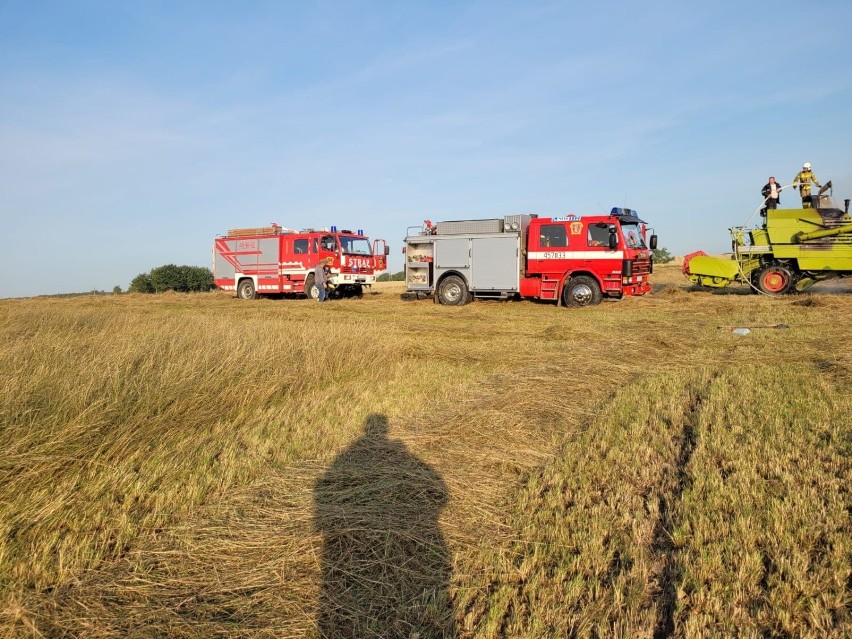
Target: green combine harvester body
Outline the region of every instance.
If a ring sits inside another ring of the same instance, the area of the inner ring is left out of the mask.
[[[766,211],[763,225],[757,228],[737,227],[730,228],[733,253],[730,258],[712,257],[700,251],[684,257],[683,272],[694,283],[707,287],[722,288],[736,281],[768,294],[779,294],[805,290],[817,281],[852,276],[852,218],[848,215],[849,200],[845,200],[845,211],[835,207],[827,195],[814,196],[815,208],[787,209],[770,209]]]

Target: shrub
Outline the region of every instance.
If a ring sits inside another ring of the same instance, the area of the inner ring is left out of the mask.
[[[128,293],[153,293],[154,289],[149,274],[143,273],[138,275],[132,280],[128,289]]]
[[[215,287],[213,274],[208,268],[191,266],[181,266],[180,268],[187,291],[194,292],[205,292],[211,290]]]
[[[150,273],[150,280],[156,292],[164,292],[169,290],[180,291],[186,291],[186,286],[182,272],[179,266],[172,264],[168,264],[152,269]]]
[[[653,258],[655,263],[659,264],[663,264],[668,263],[674,260],[674,258],[667,249],[663,247],[664,248],[653,249]]]
[[[163,292],[171,290],[179,292],[205,292],[215,288],[213,274],[208,268],[191,266],[180,266],[169,264],[152,269],[149,273],[137,275],[132,282],[127,292],[142,292],[146,293]]]

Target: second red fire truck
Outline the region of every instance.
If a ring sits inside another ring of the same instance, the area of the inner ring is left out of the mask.
[[[641,295],[650,291],[649,275],[652,270],[652,251],[656,246],[656,235],[647,236],[646,224],[630,209],[615,208],[609,215],[542,218],[532,215],[513,215],[502,218],[427,223],[417,232],[410,231],[405,240],[405,279],[408,292],[434,293],[436,301],[446,305],[464,305],[477,297],[500,298],[519,297],[554,301],[569,306],[585,306],[599,303],[605,296],[615,298],[631,295]]]
[[[374,283],[378,273],[386,269],[389,250],[385,241],[380,239],[371,242],[363,231],[339,230],[333,226],[327,229],[290,230],[273,223],[270,227],[229,230],[227,236],[215,238],[213,253],[214,282],[218,288],[235,292],[240,299],[253,299],[259,295],[303,294],[316,299],[317,293],[313,271],[321,260],[331,256],[330,281],[336,294],[345,297],[361,296],[363,288]]]

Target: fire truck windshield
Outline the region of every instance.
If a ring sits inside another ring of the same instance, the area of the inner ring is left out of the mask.
[[[339,236],[339,240],[343,254],[371,256],[372,254],[370,243],[366,238],[360,237]]]
[[[626,248],[645,249],[646,247],[638,224],[632,223],[622,223],[621,226]]]

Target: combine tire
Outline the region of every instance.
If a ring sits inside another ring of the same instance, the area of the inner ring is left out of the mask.
[[[772,295],[778,295],[790,292],[794,286],[794,278],[792,272],[785,266],[778,264],[771,264],[762,268],[759,272],[756,278],[756,283],[759,289],[764,293]]]
[[[460,276],[451,275],[442,280],[438,288],[437,294],[438,300],[442,305],[459,306],[466,304],[471,299],[465,282]]]
[[[602,300],[602,293],[597,281],[588,276],[578,276],[572,278],[565,284],[562,295],[563,303],[567,306],[579,307],[588,306],[599,304]]]
[[[749,294],[759,294],[760,287],[759,286],[759,274],[757,271],[753,271],[750,275],[749,280],[750,284],[749,289]]]
[[[257,296],[254,284],[251,279],[244,279],[240,281],[237,292],[239,298],[245,300],[254,300]]]

